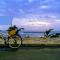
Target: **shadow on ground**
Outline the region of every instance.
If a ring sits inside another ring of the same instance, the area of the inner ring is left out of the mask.
[[[22,45],[18,48],[14,48],[14,49],[9,47],[8,45],[6,46],[3,45],[2,47],[0,44],[0,51],[15,51],[23,49],[29,50],[32,49],[41,49],[48,48],[52,49],[56,48],[60,48],[60,44],[56,45],[58,44],[53,45],[55,44],[47,44],[49,45],[41,44],[42,45],[38,44],[24,44]]]

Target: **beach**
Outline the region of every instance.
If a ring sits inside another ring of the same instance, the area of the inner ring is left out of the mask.
[[[47,38],[41,37],[43,38],[37,37],[32,37],[30,38],[24,38],[23,40],[23,44],[60,44],[60,37],[58,38]]]
[[[60,37],[55,38],[51,38],[47,37],[48,38],[40,37],[24,37],[26,38],[22,38],[22,40],[23,42],[21,43],[26,44],[60,44]],[[4,44],[4,40],[0,38],[0,44]],[[21,41],[17,39],[18,44],[20,44]],[[12,40],[11,39],[11,41],[12,41]]]

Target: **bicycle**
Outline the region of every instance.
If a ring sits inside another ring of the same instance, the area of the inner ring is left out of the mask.
[[[17,30],[16,27],[14,26],[15,29],[12,29],[12,30],[7,30],[8,33],[7,33],[7,37],[4,37],[2,33],[0,33],[1,35],[0,35],[1,39],[3,39],[4,40],[4,43],[5,45],[9,45],[10,48],[19,48],[22,45],[22,37],[19,34],[17,34],[19,31],[20,29]],[[22,30],[23,28],[21,28]],[[16,29],[16,30],[15,30]]]

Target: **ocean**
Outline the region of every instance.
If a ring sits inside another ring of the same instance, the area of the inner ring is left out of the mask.
[[[20,32],[18,33],[22,36],[20,37],[28,37],[26,36],[33,37],[44,37],[44,32]],[[0,31],[0,33],[4,34],[3,35],[3,36],[7,36],[7,31]],[[60,31],[53,31],[50,33],[60,33]]]
[[[19,34],[23,37],[28,37],[26,36],[33,37],[43,37],[44,35],[44,33],[36,32],[22,32]]]
[[[44,32],[20,32],[20,35],[23,37],[28,37],[26,36],[33,37],[44,37]],[[50,32],[50,34],[59,33],[60,33],[60,31],[54,31]]]
[[[44,33],[38,32],[20,32],[18,33],[22,36],[20,37],[27,37],[25,36],[34,37],[43,37],[44,35]],[[4,34],[3,35],[3,36],[7,36],[7,31],[0,31],[0,33]]]

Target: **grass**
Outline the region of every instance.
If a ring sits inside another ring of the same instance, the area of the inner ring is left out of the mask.
[[[60,60],[60,48],[56,48],[52,49],[51,48],[37,49],[24,49],[26,48],[22,49],[22,48],[16,51],[12,50],[14,51],[0,51],[0,60]]]

